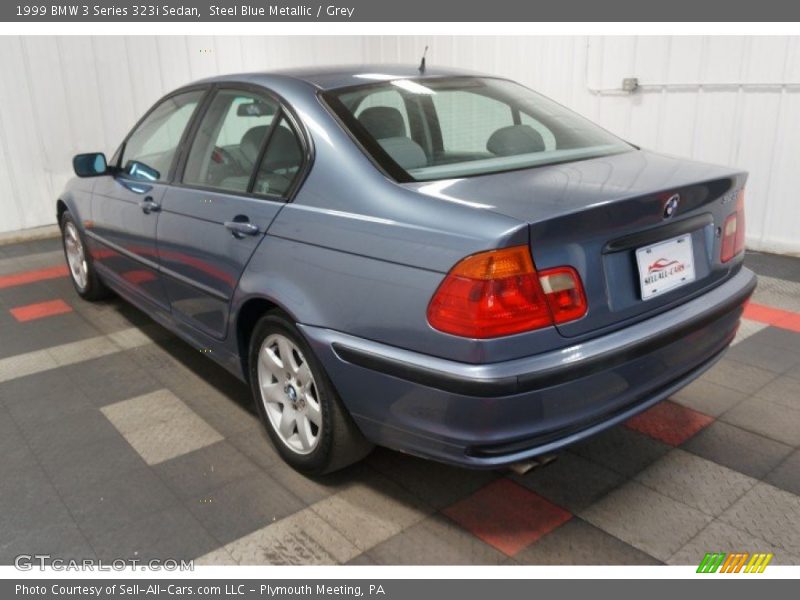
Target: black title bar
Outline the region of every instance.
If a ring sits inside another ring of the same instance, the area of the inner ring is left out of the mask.
[[[668,0],[557,0],[349,0],[310,3],[268,0],[167,0],[148,3],[142,0],[4,0],[0,5],[0,21],[35,22],[249,22],[557,22],[800,22],[800,3],[786,0]]]

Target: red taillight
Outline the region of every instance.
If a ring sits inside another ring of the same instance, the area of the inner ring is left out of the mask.
[[[485,252],[465,258],[450,271],[435,293],[428,307],[428,322],[436,329],[459,336],[475,338],[497,337],[535,329],[580,318],[586,311],[586,302],[579,276],[570,267],[561,267],[537,273],[526,245]]]
[[[560,324],[580,318],[586,313],[587,305],[580,278],[576,271],[570,267],[558,267],[540,272],[539,279],[547,300],[555,323]]]
[[[735,212],[728,216],[723,225],[720,257],[722,262],[727,262],[742,252],[745,246],[745,223],[744,200],[744,191],[741,191],[738,196]]]

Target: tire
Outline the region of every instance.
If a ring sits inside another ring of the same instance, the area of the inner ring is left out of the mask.
[[[95,301],[104,299],[110,296],[111,292],[100,279],[96,272],[90,255],[86,250],[85,239],[70,212],[66,210],[62,215],[60,225],[62,233],[62,244],[71,280],[76,291],[81,298],[88,301]]]
[[[251,335],[248,366],[251,389],[258,412],[274,446],[285,462],[296,470],[309,475],[321,475],[341,469],[364,458],[373,447],[363,436],[344,407],[328,377],[309,345],[295,326],[280,311],[269,311],[258,321]]]

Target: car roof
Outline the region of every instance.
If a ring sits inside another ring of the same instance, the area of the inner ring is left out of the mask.
[[[361,65],[340,65],[293,68],[214,77],[202,81],[205,82],[247,80],[251,81],[261,79],[288,78],[303,81],[320,89],[327,90],[367,84],[375,81],[407,78],[424,79],[463,76],[480,76],[485,74],[467,70],[433,66],[429,66],[421,73],[418,65],[400,64],[365,64]]]

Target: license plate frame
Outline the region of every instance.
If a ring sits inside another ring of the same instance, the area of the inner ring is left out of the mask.
[[[636,253],[641,299],[647,301],[690,283],[696,279],[692,235],[688,233],[637,249]]]

